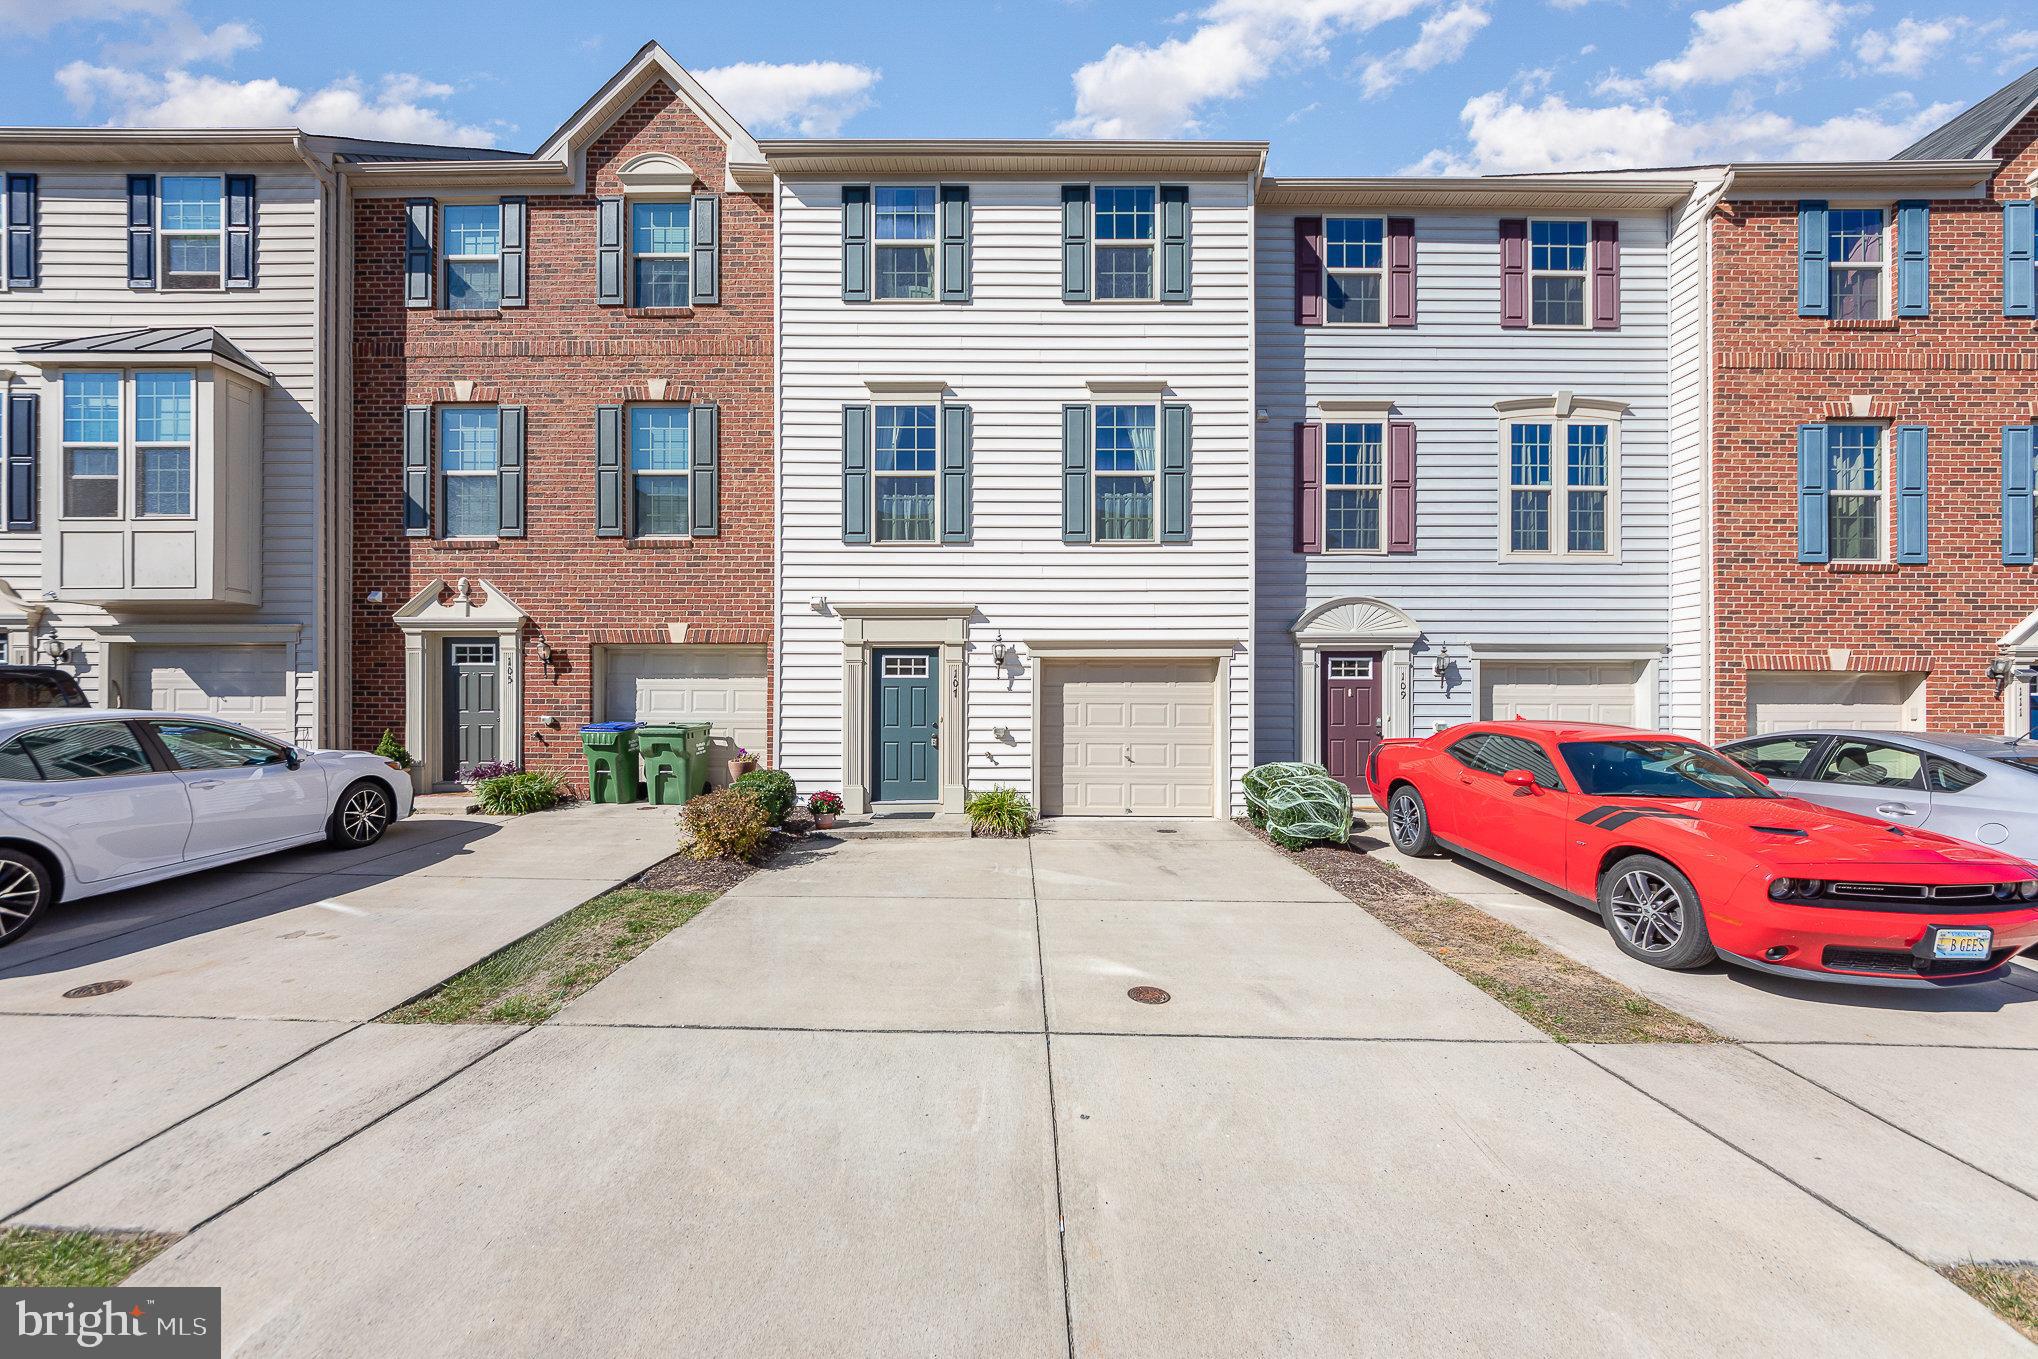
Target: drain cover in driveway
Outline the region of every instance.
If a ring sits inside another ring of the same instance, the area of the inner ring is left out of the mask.
[[[1143,985],[1131,988],[1127,993],[1130,999],[1142,1004],[1157,1005],[1166,1003],[1172,998],[1168,992],[1158,987]]]
[[[71,999],[90,998],[110,994],[131,985],[130,981],[122,979],[91,983],[74,988],[63,993],[64,998]]]

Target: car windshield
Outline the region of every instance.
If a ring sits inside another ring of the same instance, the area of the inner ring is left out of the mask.
[[[1683,799],[1770,798],[1778,796],[1722,755],[1696,743],[1641,739],[1562,743],[1561,751],[1584,795],[1600,797],[1641,796]]]

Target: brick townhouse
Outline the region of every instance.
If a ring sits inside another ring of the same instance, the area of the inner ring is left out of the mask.
[[[421,788],[449,787],[464,766],[501,759],[572,773],[580,764],[578,726],[594,719],[707,718],[722,754],[767,747],[771,690],[773,295],[770,178],[753,138],[655,43],[644,48],[532,155],[475,152],[458,159],[356,158],[345,166],[352,199],[352,727],[357,745],[396,731],[419,762]]]
[[[1733,166],[1718,187],[1710,221],[1710,572],[1712,731],[1717,739],[1817,725],[2023,732],[2034,729],[2029,665],[2038,657],[2038,576],[2033,573],[2033,423],[2038,420],[2038,324],[2034,321],[2033,196],[2038,157],[2038,72],[2029,73],[1886,163]]]

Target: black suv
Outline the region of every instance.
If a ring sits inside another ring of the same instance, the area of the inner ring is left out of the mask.
[[[90,706],[75,677],[60,668],[42,666],[0,665],[0,709],[81,708]]]

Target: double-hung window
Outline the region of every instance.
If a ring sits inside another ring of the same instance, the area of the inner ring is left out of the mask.
[[[932,186],[896,187],[878,186],[873,191],[874,221],[874,297],[880,300],[932,301],[936,294],[936,191]]]
[[[1334,325],[1381,325],[1385,290],[1385,218],[1329,218],[1324,221],[1326,323]]]
[[[1876,208],[1831,209],[1828,214],[1828,266],[1830,273],[1831,317],[1837,320],[1875,320],[1884,318],[1886,238],[1886,213]]]
[[[441,531],[446,538],[492,538],[498,535],[501,513],[499,491],[501,412],[494,406],[442,406],[439,411],[439,441],[442,518]]]
[[[629,408],[629,460],[631,489],[630,532],[633,537],[680,537],[690,533],[689,478],[691,467],[690,408],[679,405],[640,405]]]
[[[1616,454],[1614,425],[1602,420],[1556,419],[1512,422],[1506,426],[1504,527],[1506,551],[1516,556],[1606,555],[1614,548],[1613,502]]]
[[[116,519],[120,513],[120,468],[123,400],[121,374],[113,372],[68,372],[63,375],[62,446],[62,498],[64,518]]]
[[[447,309],[495,309],[501,305],[502,208],[500,203],[477,204],[452,204],[443,207],[444,298]]]
[[[631,203],[631,231],[632,286],[634,305],[640,308],[677,308],[691,305],[691,203],[686,201],[641,201]]]
[[[1829,543],[1830,560],[1879,562],[1885,559],[1887,507],[1882,428],[1874,425],[1831,425],[1827,431]]]
[[[1529,225],[1530,265],[1530,320],[1534,326],[1579,328],[1587,325],[1588,266],[1590,223],[1580,220],[1532,220]]]
[[[1610,479],[1610,430],[1605,424],[1568,423],[1565,428],[1566,440],[1565,478],[1566,496],[1565,530],[1567,551],[1575,553],[1603,553],[1607,546],[1607,516]]]
[[[172,290],[215,289],[222,287],[224,240],[223,178],[216,176],[163,176],[160,182],[160,237],[162,287]]]
[[[1151,186],[1099,186],[1094,189],[1095,297],[1100,300],[1151,300],[1154,294],[1157,189]]]
[[[1377,552],[1382,550],[1382,511],[1385,478],[1384,427],[1379,423],[1328,423],[1324,428],[1324,468],[1323,477],[1325,550],[1336,552]]]
[[[1100,405],[1095,408],[1094,480],[1096,539],[1101,542],[1149,542],[1155,540],[1155,516],[1157,408],[1151,405]]]
[[[931,404],[906,406],[878,406],[875,411],[874,487],[875,507],[875,542],[933,542],[936,536],[936,478],[938,465],[937,408]]]
[[[136,507],[140,517],[179,517],[193,514],[193,375],[188,372],[139,371],[134,378],[134,434],[137,486]]]

